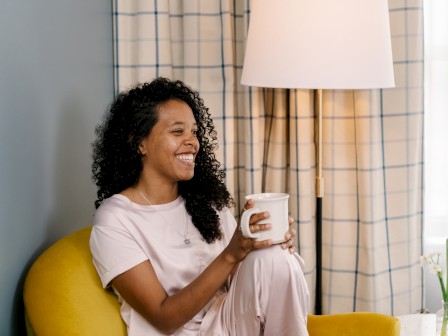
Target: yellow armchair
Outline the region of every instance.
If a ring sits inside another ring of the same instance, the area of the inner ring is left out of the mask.
[[[103,289],[92,263],[92,257],[89,247],[89,240],[91,227],[87,227],[61,239],[44,252],[33,264],[26,277],[24,288],[24,299],[27,328],[28,335],[51,336],[75,336],[126,336],[126,327],[120,316],[119,307],[115,294]],[[308,319],[308,328],[310,336],[343,336],[357,335],[368,336],[399,336],[399,320],[389,316],[372,313],[349,313],[322,316],[310,315]]]
[[[126,327],[120,316],[120,306],[114,293],[103,289],[100,280],[92,263],[92,257],[89,246],[91,227],[87,227],[63,238],[46,250],[33,264],[26,277],[24,287],[24,300],[27,335],[50,336],[75,336],[103,336],[126,335]]]

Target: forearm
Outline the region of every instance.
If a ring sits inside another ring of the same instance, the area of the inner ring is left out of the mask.
[[[161,303],[157,316],[153,322],[157,328],[163,331],[173,332],[192,319],[210,300],[225,283],[229,276],[233,271],[237,263],[226,256],[224,251],[191,283],[174,295],[168,296]]]

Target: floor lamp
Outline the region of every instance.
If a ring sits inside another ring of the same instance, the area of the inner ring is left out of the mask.
[[[317,132],[316,155],[316,295],[315,314],[322,314],[322,211],[324,192],[324,183],[322,171],[322,89],[368,89],[394,87],[394,80],[388,5],[388,0],[256,0],[251,2],[250,19],[241,84],[251,86],[261,87],[317,90],[316,128]]]

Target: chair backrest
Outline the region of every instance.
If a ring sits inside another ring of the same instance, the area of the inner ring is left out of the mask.
[[[89,240],[91,227],[87,227],[63,238],[46,250],[33,264],[26,277],[24,287],[24,301],[28,335],[48,336],[53,335],[63,335],[126,336],[126,327],[120,316],[120,306],[114,293],[103,289],[100,280],[92,263],[92,257],[89,247]]]

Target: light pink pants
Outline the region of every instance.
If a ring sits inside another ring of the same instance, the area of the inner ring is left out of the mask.
[[[287,251],[283,250],[277,245],[269,248],[252,251],[241,263],[232,281],[229,291],[220,296],[212,305],[202,321],[200,335],[209,336],[257,336],[261,335],[270,336],[301,336],[308,335],[306,324],[309,307],[309,293],[302,269],[304,261],[296,254],[291,254]]]

